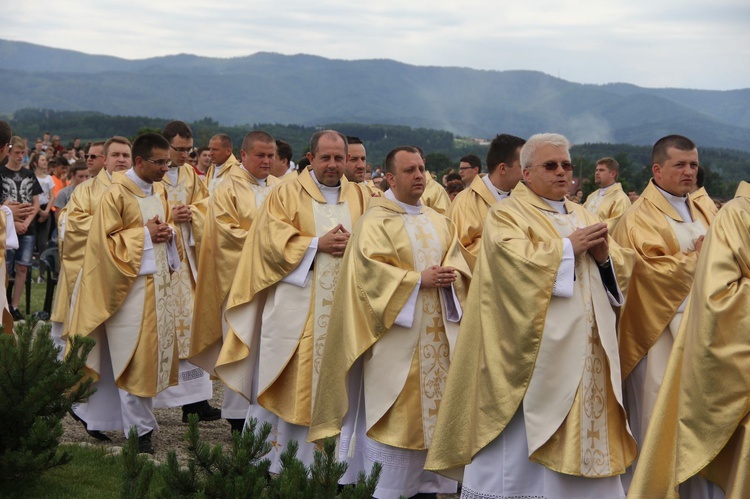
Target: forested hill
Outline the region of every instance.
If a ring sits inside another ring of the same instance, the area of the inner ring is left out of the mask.
[[[337,129],[343,133],[360,137],[366,143],[368,162],[380,166],[388,151],[397,146],[408,144],[418,145],[425,150],[428,169],[441,175],[451,167],[455,168],[460,157],[470,153],[476,154],[485,161],[487,143],[464,137],[458,137],[449,131],[394,125],[343,123],[325,123],[318,127],[299,125],[261,124],[249,124],[241,126],[224,126],[208,117],[191,123],[195,136],[195,146],[206,145],[211,136],[217,133],[226,133],[232,137],[239,158],[238,147],[247,131],[261,129],[292,144],[295,159],[299,159],[306,152],[310,136],[321,127]],[[131,116],[110,116],[99,113],[58,111],[26,109],[17,111],[10,120],[15,133],[33,140],[48,130],[61,136],[65,144],[80,136],[86,142],[121,135],[132,137],[146,130],[160,131],[169,120],[164,118],[154,118]],[[585,143],[574,146],[571,151],[576,168],[575,176],[587,178],[593,182],[593,173],[596,159],[606,156],[614,156],[621,165],[621,179],[625,187],[641,190],[650,177],[650,146],[604,143]],[[750,180],[750,153],[744,151],[706,147],[699,145],[701,163],[708,169],[706,187],[713,196],[724,199],[732,196],[740,180]],[[594,188],[593,183],[583,186],[586,193]]]
[[[573,83],[535,71],[486,71],[452,67],[420,67],[389,60],[333,60],[315,56],[262,53],[230,59],[199,57],[185,54],[134,61],[50,48],[26,43],[0,40],[0,79],[3,83],[0,113],[9,114],[26,107],[160,117],[175,117],[193,122],[207,116],[226,125],[269,123],[316,125],[327,123],[382,123],[446,130],[461,136],[490,137],[501,131],[526,136],[542,131],[555,131],[567,135],[574,143],[603,142],[649,145],[667,133],[683,133],[704,146],[750,151],[750,89],[715,91],[666,88],[654,89],[625,84],[593,85]]]

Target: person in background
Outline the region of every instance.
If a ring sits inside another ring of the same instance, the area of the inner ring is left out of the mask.
[[[34,155],[30,162],[30,168],[35,173],[37,180],[42,188],[42,192],[39,196],[40,209],[35,221],[37,229],[36,250],[40,255],[47,247],[52,225],[52,221],[51,212],[55,196],[54,191],[54,182],[51,176],[48,174],[46,157],[39,155]],[[44,276],[46,269],[46,263],[40,259],[39,266],[39,275],[37,279],[37,283],[44,282]]]

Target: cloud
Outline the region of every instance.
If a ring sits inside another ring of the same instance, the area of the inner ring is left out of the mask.
[[[135,0],[125,3],[112,0],[71,0],[55,3],[27,0],[7,10],[2,37],[95,54],[106,54],[133,59],[181,53],[218,57],[238,57],[264,50],[286,54],[306,53],[340,59],[389,58],[416,65],[459,66],[498,70],[531,69],[583,83],[629,82],[652,87],[666,86],[721,89],[750,87],[750,67],[743,62],[750,58],[750,5],[744,0],[717,0],[709,4],[698,0],[637,0],[614,2],[583,0],[498,3],[487,0],[466,0],[459,4],[452,0],[415,0],[408,2],[391,0],[363,3],[334,0],[304,1],[300,0],[258,1],[242,4],[226,0],[166,2]]]

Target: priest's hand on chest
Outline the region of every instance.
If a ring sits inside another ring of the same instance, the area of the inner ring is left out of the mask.
[[[607,238],[608,234],[607,225],[604,223],[598,223],[578,229],[571,233],[568,237],[572,245],[574,254],[577,257],[588,252],[600,264],[607,260],[609,253],[608,242]]]
[[[173,235],[171,227],[165,222],[160,221],[158,215],[148,221],[145,225],[149,232],[153,243],[166,243],[170,241]]]

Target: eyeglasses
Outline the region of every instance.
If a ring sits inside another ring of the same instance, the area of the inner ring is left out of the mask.
[[[192,151],[193,147],[175,147],[170,144],[170,148],[179,153],[189,153]]]
[[[88,155],[84,155],[84,157],[86,160],[91,159],[93,160],[99,157],[104,157],[104,155],[90,154],[86,154]]]
[[[168,159],[157,160],[147,159],[144,158],[144,161],[146,161],[155,165],[161,168],[166,166],[169,167],[171,163],[172,162]]]
[[[564,171],[573,171],[574,165],[567,161],[561,163],[553,161],[549,161],[539,165],[545,168],[545,170],[550,171],[556,171],[560,167],[562,167]]]

